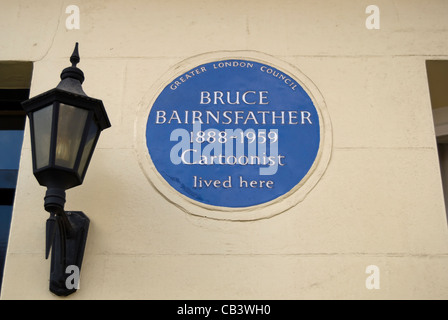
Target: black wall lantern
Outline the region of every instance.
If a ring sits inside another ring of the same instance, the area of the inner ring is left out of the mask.
[[[76,288],[69,288],[66,283],[68,275],[66,271],[68,266],[75,266],[81,269],[82,262],[89,224],[89,218],[81,211],[64,211],[65,197],[65,190],[82,184],[93,153],[101,131],[111,126],[102,101],[87,96],[81,86],[84,80],[84,73],[75,66],[80,60],[78,52],[78,42],[70,59],[72,66],[64,69],[61,74],[61,81],[57,87],[23,102],[22,105],[30,120],[33,172],[40,185],[48,187],[44,200],[44,207],[50,214],[46,227],[46,259],[51,254],[50,291],[60,296],[66,296],[76,291]]]

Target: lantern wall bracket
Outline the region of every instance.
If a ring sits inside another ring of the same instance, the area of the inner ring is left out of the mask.
[[[46,223],[46,246],[45,255],[47,260],[51,251],[50,287],[50,291],[59,296],[67,296],[75,292],[79,287],[79,276],[81,268],[90,221],[88,217],[81,211],[64,211],[63,205],[65,202],[65,190],[48,188],[45,199],[45,209],[51,214]],[[68,270],[68,267],[77,268],[77,275],[73,276]]]

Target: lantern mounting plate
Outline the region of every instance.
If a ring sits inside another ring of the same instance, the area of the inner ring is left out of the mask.
[[[68,233],[62,222],[57,223],[57,219],[63,219],[52,214],[47,221],[46,237],[47,241],[46,248],[46,255],[47,259],[51,248],[52,253],[51,258],[50,285],[50,291],[59,296],[67,296],[75,292],[79,287],[79,278],[73,277],[69,279],[71,275],[68,271],[68,267],[77,268],[78,276],[81,268],[90,221],[88,217],[82,211],[64,211],[71,229]]]

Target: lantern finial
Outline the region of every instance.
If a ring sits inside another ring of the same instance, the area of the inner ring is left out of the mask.
[[[76,63],[77,65],[80,61],[80,58],[78,50],[78,43],[77,41],[73,52],[70,58],[70,62],[72,63],[72,67],[76,67]]]
[[[68,78],[74,79],[79,81],[81,85],[82,84],[84,80],[84,75],[82,71],[75,65],[79,63],[80,59],[80,58],[78,50],[78,43],[76,43],[74,50],[70,58],[70,63],[71,61],[72,65],[73,66],[65,68],[62,72],[60,77],[62,81]]]
[[[61,81],[57,87],[57,88],[74,93],[80,94],[85,96],[86,95],[81,86],[84,81],[84,75],[83,71],[79,69],[76,65],[80,62],[80,58],[78,48],[78,42],[76,42],[74,50],[70,58],[70,63],[71,61],[72,66],[65,68],[60,75]]]

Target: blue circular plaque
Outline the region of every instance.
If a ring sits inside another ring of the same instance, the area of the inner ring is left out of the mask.
[[[175,190],[195,202],[216,207],[243,208],[264,204],[280,198],[301,185],[316,162],[321,146],[322,123],[321,118],[313,100],[295,77],[271,65],[247,59],[225,59],[198,65],[174,77],[160,92],[152,105],[146,125],[146,145],[153,164],[160,175]]]

